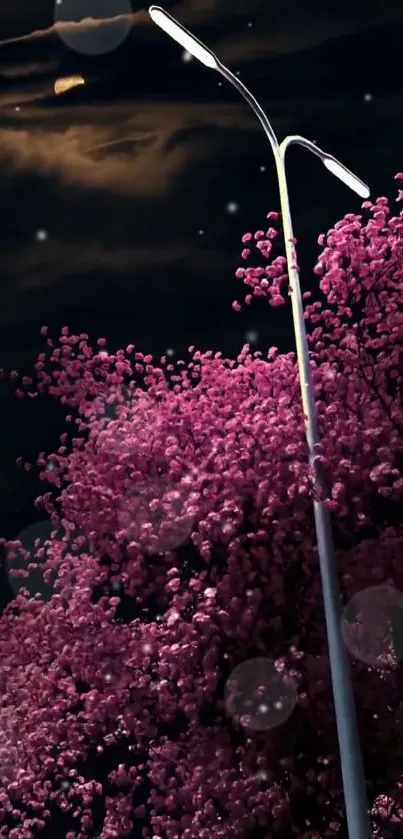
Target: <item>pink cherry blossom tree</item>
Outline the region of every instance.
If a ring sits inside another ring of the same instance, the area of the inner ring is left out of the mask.
[[[20,399],[51,394],[66,407],[66,425],[57,452],[39,454],[35,465],[18,460],[21,469],[38,469],[46,490],[37,500],[38,516],[50,519],[53,531],[30,550],[20,538],[1,542],[16,594],[0,618],[0,839],[144,837],[150,839],[238,839],[346,837],[346,830],[312,509],[315,487],[309,470],[295,354],[271,348],[265,357],[246,345],[235,360],[189,348],[190,360],[174,363],[139,352],[134,345],[110,354],[102,337],[93,348],[86,334],[72,335],[66,326],[56,342],[42,329],[47,349],[39,355],[33,377],[10,373]],[[317,452],[326,469],[338,565],[345,605],[364,591],[388,592],[388,607],[368,624],[362,603],[346,621],[346,642],[355,652],[353,672],[374,834],[382,839],[395,836],[403,817],[403,684],[396,630],[403,579],[403,417],[402,394],[403,304],[402,295],[403,215],[393,216],[386,198],[362,204],[365,215],[348,214],[319,240],[321,251],[315,271],[321,279],[306,310],[322,443]],[[266,266],[239,268],[236,275],[251,289],[244,300],[263,297],[274,307],[288,303],[285,259],[270,257],[276,226],[243,236],[244,245],[253,242]],[[48,594],[33,591],[32,577],[41,575]],[[250,246],[241,253],[246,263],[251,255]],[[269,212],[271,226],[279,218]]]

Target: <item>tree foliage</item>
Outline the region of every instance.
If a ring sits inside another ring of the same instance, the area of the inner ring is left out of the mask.
[[[189,361],[154,360],[133,345],[110,354],[102,337],[93,348],[86,334],[72,335],[66,326],[55,342],[42,327],[47,349],[38,356],[34,378],[11,373],[18,397],[35,398],[49,392],[66,407],[66,427],[56,453],[40,453],[34,465],[18,461],[20,468],[37,468],[46,487],[35,506],[52,520],[52,534],[29,551],[21,540],[1,540],[18,594],[0,618],[0,839],[60,836],[72,839],[142,836],[166,839],[238,839],[346,837],[346,829],[312,508],[315,487],[308,465],[296,357],[271,348],[265,356],[245,345],[235,360],[189,348]],[[306,309],[321,442],[316,455],[324,464],[344,606],[375,585],[396,595],[393,614],[378,612],[382,640],[374,650],[374,622],[361,622],[362,601],[346,619],[346,639],[354,651],[353,674],[374,834],[383,838],[394,836],[403,815],[403,685],[399,656],[399,594],[403,586],[403,407],[402,403],[403,301],[403,215],[392,216],[386,197],[362,204],[364,215],[348,214],[318,241],[322,249],[315,270],[320,286]],[[254,242],[266,267],[237,269],[237,276],[251,289],[244,303],[263,296],[274,308],[286,304],[287,276],[283,257],[270,258],[276,229],[244,235],[243,244]],[[31,574],[42,574],[48,596],[32,593]],[[252,254],[250,246],[241,252],[246,263]]]

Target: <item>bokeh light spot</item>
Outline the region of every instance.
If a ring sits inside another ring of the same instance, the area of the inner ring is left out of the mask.
[[[228,715],[247,729],[258,731],[270,730],[283,724],[291,715],[298,701],[297,682],[284,671],[279,672],[272,660],[262,657],[258,657],[244,662],[237,666],[228,678],[225,689],[225,704]]]
[[[63,3],[55,3],[54,18],[56,31],[63,42],[71,49],[83,55],[103,55],[111,52],[119,46],[126,38],[131,28],[132,22],[132,8],[129,0],[63,0]]]
[[[341,627],[343,639],[349,651],[353,657],[378,669],[394,669],[399,661],[403,659],[403,593],[387,582],[381,585],[368,587],[354,595],[343,611]]]

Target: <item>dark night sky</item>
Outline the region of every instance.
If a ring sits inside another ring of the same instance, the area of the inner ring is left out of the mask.
[[[257,330],[259,350],[274,344],[285,350],[293,349],[291,309],[287,304],[280,313],[259,302],[237,315],[230,306],[234,298],[243,297],[243,284],[233,276],[241,262],[241,234],[265,226],[267,212],[279,206],[272,154],[259,123],[235,90],[216,73],[194,61],[185,61],[183,51],[152,23],[145,9],[126,0],[62,0],[55,7],[50,0],[2,0],[0,7],[0,130],[1,204],[0,367],[16,366],[28,374],[42,345],[39,330],[42,323],[87,331],[93,339],[104,334],[111,349],[133,341],[139,348],[160,355],[170,346],[180,358],[190,343],[236,356],[249,330]],[[402,165],[403,104],[401,66],[402,0],[185,0],[164,7],[216,51],[221,60],[238,73],[266,110],[279,137],[300,132],[337,157],[372,186],[372,197],[397,194],[393,176]],[[2,425],[0,498],[2,533],[15,534],[33,516],[28,507],[39,490],[32,477],[16,472],[14,458],[54,448],[62,429],[57,412],[39,403],[16,402],[7,384],[2,387]],[[294,147],[288,154],[288,178],[304,288],[315,282],[311,271],[318,251],[317,236],[347,212],[359,211],[361,200],[334,178],[306,151]],[[81,73],[87,83],[58,97],[52,92],[56,79]],[[112,25],[100,27],[98,20],[121,15]],[[43,242],[36,237],[42,229],[48,234]],[[237,212],[227,210],[231,201],[237,205]]]

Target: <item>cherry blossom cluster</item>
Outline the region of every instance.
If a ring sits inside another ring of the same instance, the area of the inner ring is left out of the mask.
[[[37,470],[45,489],[35,502],[39,516],[50,518],[52,534],[29,551],[21,539],[0,540],[17,593],[0,620],[0,839],[26,839],[58,833],[72,839],[142,836],[146,839],[263,839],[267,836],[342,837],[345,823],[312,506],[317,491],[308,462],[296,358],[271,347],[266,355],[245,345],[235,360],[189,346],[189,361],[155,360],[132,345],[110,353],[105,337],[92,346],[87,334],[72,335],[66,325],[56,341],[43,326],[44,351],[39,354],[33,376],[10,372],[19,399],[51,394],[66,408],[65,425],[57,452],[40,452],[34,464],[18,459],[20,469]],[[305,308],[321,440],[317,453],[329,486],[323,499],[332,512],[337,562],[345,603],[365,588],[386,583],[398,592],[403,589],[403,447],[402,364],[403,342],[403,215],[392,216],[386,197],[362,204],[366,217],[349,214],[320,240],[318,299]],[[397,653],[389,637],[371,665],[358,651],[367,643],[366,628],[350,627],[348,639],[358,654],[352,666],[375,834],[383,839],[387,825],[403,815],[402,681]],[[254,241],[266,267],[237,269],[236,276],[253,290],[244,301],[265,296],[273,307],[283,305],[287,273],[282,256],[269,261],[276,228],[243,235],[243,245]],[[277,679],[255,678],[263,716],[272,724],[255,724],[260,707],[235,674],[266,658]],[[295,702],[277,726],[278,680]],[[32,573],[41,574],[50,591],[48,599],[32,590]],[[244,247],[242,258],[247,262],[252,249]]]

